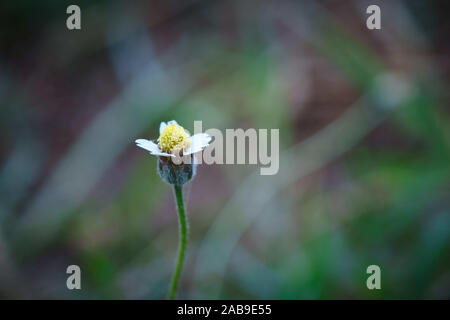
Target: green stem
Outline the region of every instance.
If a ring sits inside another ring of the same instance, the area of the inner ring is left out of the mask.
[[[179,240],[178,257],[176,263],[174,272],[171,281],[168,296],[168,300],[173,300],[175,297],[178,285],[180,275],[182,270],[185,253],[186,249],[187,241],[187,235],[188,223],[184,206],[182,187],[182,185],[174,185],[174,192],[176,200],[178,212],[179,222]]]

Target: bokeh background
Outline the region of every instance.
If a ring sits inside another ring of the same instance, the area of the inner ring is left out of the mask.
[[[203,128],[280,128],[280,172],[273,176],[260,176],[258,165],[202,165],[195,180],[185,190],[190,223],[190,243],[178,297],[192,299],[345,299],[450,298],[450,116],[449,112],[450,26],[448,1],[330,1],[209,1],[205,0],[167,1],[7,1],[0,4],[0,297],[10,299],[33,298],[70,299],[164,299],[177,250],[177,219],[171,188],[156,175],[156,159],[134,145],[135,138],[157,138],[160,121],[176,120],[193,132],[193,120],[203,120]],[[82,7],[82,31],[69,31],[66,27],[66,7],[72,3]],[[66,268],[74,263],[82,269],[82,291],[66,289]],[[372,264],[380,265],[382,290],[366,289],[366,267]],[[382,30],[366,29],[366,8],[371,4],[380,5]]]

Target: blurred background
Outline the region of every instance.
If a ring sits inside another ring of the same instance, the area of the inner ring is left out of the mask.
[[[280,128],[280,172],[273,176],[260,176],[258,165],[201,165],[196,179],[185,188],[191,239],[178,297],[190,299],[349,299],[450,298],[450,116],[449,111],[450,41],[449,1],[329,1],[232,1],[197,0],[175,1],[41,1],[2,1],[0,11],[0,297],[11,299],[35,298],[68,299],[165,299],[177,249],[178,227],[172,191],[156,174],[156,159],[134,145],[135,138],[157,139],[160,121],[176,120],[192,132],[194,120],[203,120],[203,128]],[[81,30],[66,29],[66,7],[73,3],[81,7]],[[373,3],[381,7],[381,30],[366,29],[366,8]],[[373,264],[381,266],[381,290],[366,289],[366,268]],[[67,266],[80,265],[82,290],[67,290]]]

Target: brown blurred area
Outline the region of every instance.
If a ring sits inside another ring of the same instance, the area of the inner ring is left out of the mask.
[[[449,232],[449,79],[450,63],[448,1],[199,1],[77,1],[82,13],[82,30],[66,29],[68,1],[6,1],[0,5],[0,93],[2,138],[0,142],[0,298],[53,298],[74,299],[131,298],[163,299],[176,252],[177,224],[171,189],[156,176],[155,160],[134,145],[135,138],[157,139],[159,122],[175,119],[192,131],[194,120],[203,120],[203,128],[280,128],[280,174],[262,178],[256,166],[202,165],[195,180],[186,189],[191,226],[189,255],[181,286],[182,298],[318,299],[323,298],[449,298],[450,281]],[[383,291],[374,293],[365,288],[365,267],[378,263],[383,271]],[[78,293],[65,288],[65,271],[68,264],[81,265],[84,289]],[[365,9],[372,3],[381,7],[382,30],[367,30]]]

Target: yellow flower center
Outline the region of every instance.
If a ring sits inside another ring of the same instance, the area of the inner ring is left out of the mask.
[[[189,135],[182,126],[172,124],[168,124],[162,131],[160,136],[158,140],[161,150],[164,152],[176,154],[190,146],[190,137]]]

